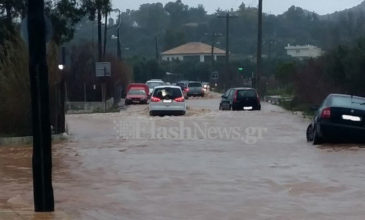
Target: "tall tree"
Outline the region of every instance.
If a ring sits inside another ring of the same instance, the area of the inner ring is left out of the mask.
[[[102,49],[102,23],[101,23],[103,11],[109,6],[111,6],[111,0],[81,0],[83,1],[83,5],[86,11],[89,15],[89,19],[91,20],[95,20],[95,16],[97,17],[98,33],[98,61],[102,60],[102,54],[103,56]]]

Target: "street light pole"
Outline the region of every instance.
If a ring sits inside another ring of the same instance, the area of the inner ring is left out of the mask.
[[[33,142],[33,156],[32,160],[33,180],[34,207],[36,212],[49,212],[54,211],[54,199],[52,183],[52,175],[51,130],[50,123],[49,100],[48,69],[46,55],[46,33],[44,11],[44,0],[28,0],[28,30],[29,52],[29,69],[31,90],[32,110]]]

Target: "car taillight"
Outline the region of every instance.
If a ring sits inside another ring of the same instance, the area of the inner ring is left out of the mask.
[[[238,91],[239,90],[235,91],[234,98],[233,97],[233,102],[237,102]]]
[[[323,109],[323,110],[321,114],[321,118],[324,119],[330,119],[331,117],[331,108],[327,108]]]
[[[159,102],[162,100],[159,98],[155,97],[151,97],[151,102]]]
[[[177,97],[179,98],[175,98],[174,101],[177,102],[184,102],[184,97]]]

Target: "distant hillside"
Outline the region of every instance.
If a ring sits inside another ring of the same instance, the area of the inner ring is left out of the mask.
[[[340,19],[344,16],[349,16],[347,15],[351,14],[356,17],[361,16],[365,13],[365,1],[363,1],[363,2],[356,6],[352,8],[343,10],[342,11],[338,11],[333,13],[321,16],[321,19],[328,20],[336,21]]]
[[[128,10],[121,13],[120,35],[122,48],[122,56],[131,57],[135,56],[156,57],[156,41],[158,53],[189,42],[201,42],[211,45],[213,38],[215,44],[224,50],[226,45],[225,36],[226,24],[224,19],[219,19],[218,15],[225,14],[225,11],[219,10],[213,14],[208,14],[203,6],[193,7],[184,4],[180,1],[173,1],[163,5],[162,3],[142,4],[138,10]],[[277,57],[286,56],[284,48],[287,44],[298,45],[312,44],[326,50],[333,48],[341,44],[348,44],[360,38],[365,37],[365,1],[358,6],[331,14],[322,16],[299,7],[291,6],[287,11],[280,15],[263,14],[263,53],[271,57]],[[257,8],[247,7],[243,4],[238,8],[229,12],[237,16],[230,20],[230,51],[234,54],[243,57],[253,56],[256,52],[257,32]],[[96,46],[97,34],[97,27],[85,17],[77,27],[74,39],[70,44],[74,45],[91,42]],[[116,26],[112,26],[108,32],[107,51],[115,55],[117,42],[112,35],[116,35]],[[214,33],[218,33],[219,37],[212,37]]]

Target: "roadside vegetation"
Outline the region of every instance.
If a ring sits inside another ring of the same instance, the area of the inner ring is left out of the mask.
[[[300,62],[290,62],[284,63],[278,66],[275,76],[279,83],[279,87],[280,95],[294,97],[293,101],[285,104],[284,107],[293,110],[301,110],[307,112],[311,112],[311,107],[320,105],[326,96],[331,93],[342,93],[360,96],[365,96],[365,86],[364,88],[365,77],[364,73],[365,67],[365,37],[352,43],[344,45],[340,45],[330,50],[323,56],[317,59],[312,59]]]

